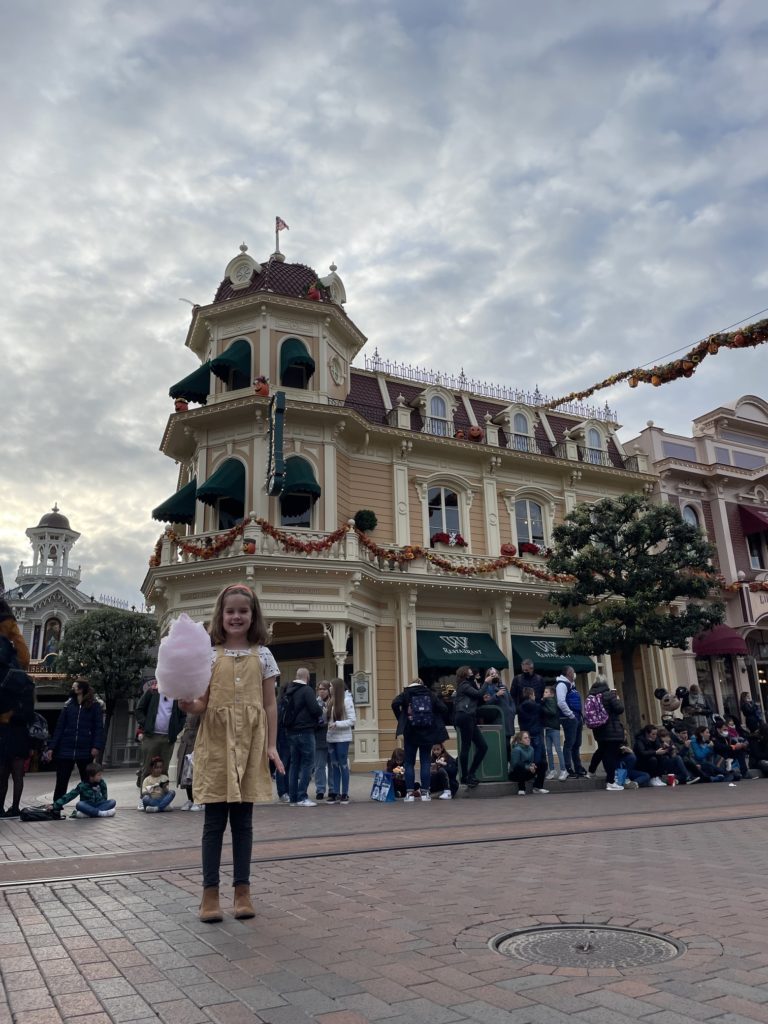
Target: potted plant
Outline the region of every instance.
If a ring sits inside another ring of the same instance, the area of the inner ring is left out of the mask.
[[[467,543],[459,533],[453,532],[449,533],[441,531],[432,535],[430,539],[430,545],[433,547],[455,547],[462,548],[467,547]]]
[[[258,396],[266,397],[269,396],[269,380],[265,375],[260,375],[255,378],[253,383],[254,393]]]
[[[521,542],[520,547],[520,551],[521,555],[528,554],[536,557],[543,558],[549,557],[550,549],[543,545],[531,542]]]
[[[377,523],[377,518],[374,512],[368,509],[361,509],[356,512],[354,518],[355,527],[362,532],[367,532],[375,530]]]
[[[179,397],[174,399],[174,407],[176,412],[184,412],[188,411],[188,399]]]

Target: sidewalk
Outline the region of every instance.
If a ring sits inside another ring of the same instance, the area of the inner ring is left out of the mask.
[[[200,883],[198,846],[202,815],[145,816],[130,808],[103,822],[0,823],[2,837],[12,833],[17,848],[32,840],[53,850],[51,859],[25,853],[18,862],[38,871],[39,880],[0,890],[0,961],[6,1004],[0,999],[0,1020],[23,1024],[97,1024],[160,1021],[170,1024],[307,1024],[360,1024],[378,1020],[399,1024],[450,1024],[471,1021],[498,1024],[687,1024],[768,1022],[768,901],[763,878],[768,785],[757,782],[736,787],[704,786],[614,794],[599,790],[545,797],[380,806],[361,800],[345,808],[290,809],[273,804],[256,810],[257,846],[253,879],[257,918],[204,926],[195,919]],[[487,941],[507,929],[558,921],[622,924],[671,935],[686,943],[685,955],[655,967],[594,969],[528,963],[501,956]],[[138,869],[75,881],[48,881],[86,861],[95,842],[106,867],[124,855],[126,841],[139,848]],[[16,864],[0,864],[0,887]],[[66,857],[54,852],[66,838]]]

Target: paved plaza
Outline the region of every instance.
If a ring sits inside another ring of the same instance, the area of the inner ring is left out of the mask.
[[[768,1023],[768,891],[765,884],[768,781],[617,793],[565,784],[546,797],[470,799],[379,806],[366,800],[369,778],[355,778],[351,806],[290,809],[278,804],[256,808],[253,885],[257,918],[206,926],[198,923],[200,814],[144,815],[135,810],[135,788],[129,773],[109,773],[110,788],[119,801],[116,818],[31,824],[0,820],[0,1021],[18,1024],[99,1024],[160,1021],[170,1024],[303,1024],[502,1022],[513,1024],[621,1024]],[[491,948],[490,939],[534,924],[583,924],[629,926],[679,943],[679,955],[658,965],[616,968],[590,965],[592,951],[568,945],[569,966],[509,958]],[[44,796],[51,776],[30,777],[25,799]],[[227,850],[225,846],[224,909],[231,907]]]

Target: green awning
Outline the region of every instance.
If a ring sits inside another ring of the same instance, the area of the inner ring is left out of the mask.
[[[576,673],[597,671],[595,664],[589,657],[573,654],[558,654],[558,641],[565,641],[567,637],[535,636],[516,636],[511,637],[515,672],[520,671],[520,663],[528,658],[533,662],[535,671],[543,675],[559,675],[565,665],[571,665]]]
[[[295,338],[288,338],[283,343],[280,352],[280,381],[286,386],[293,386],[290,379],[292,375],[290,371],[297,370],[304,371],[308,380],[315,371],[315,363],[302,340]],[[287,373],[289,380],[285,380]]]
[[[170,523],[182,523],[189,525],[193,524],[195,513],[196,489],[197,483],[195,477],[191,481],[160,505],[153,510],[151,514],[153,519]]]
[[[285,465],[285,477],[281,496],[292,495],[301,495],[310,496],[314,504],[321,494],[321,489],[315,478],[312,467],[305,459],[293,456],[287,459]]]
[[[171,398],[179,398],[205,405],[210,391],[210,377],[211,363],[207,361],[192,373],[174,385],[168,390]]]
[[[227,384],[231,383],[231,387],[236,390],[250,386],[252,377],[251,372],[251,345],[246,339],[238,339],[220,356],[211,361],[211,369],[215,375]]]
[[[233,459],[228,459],[197,489],[196,498],[208,505],[215,505],[219,499],[227,498],[244,504],[245,490],[245,468],[239,460]]]
[[[476,668],[484,668],[495,667],[500,669],[508,667],[508,660],[488,633],[475,633],[428,631],[418,630],[417,635],[418,668],[436,667],[454,670],[464,665]]]

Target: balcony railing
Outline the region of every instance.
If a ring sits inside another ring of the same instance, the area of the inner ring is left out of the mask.
[[[596,465],[612,467],[613,463],[608,452],[602,449],[582,446],[578,446],[579,457],[580,461]]]
[[[73,581],[79,581],[81,577],[81,572],[80,568],[76,569],[63,568],[52,565],[27,566],[21,565],[18,571],[17,578],[53,577]]]
[[[523,434],[515,433],[509,436],[507,448],[514,450],[536,454],[540,454],[540,449],[534,437]]]
[[[446,419],[429,416],[424,418],[423,432],[438,436],[446,437],[453,436],[454,430],[453,426],[450,421]]]

